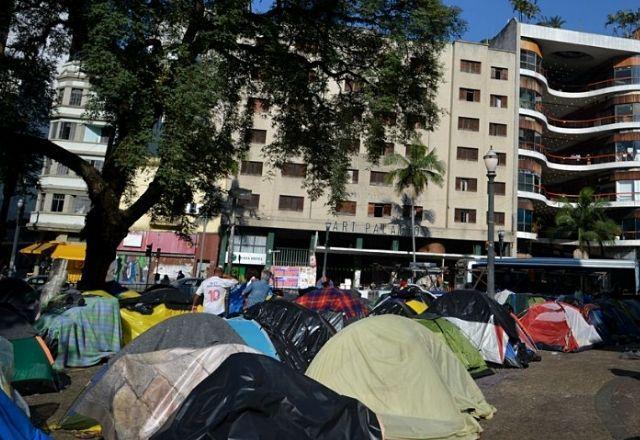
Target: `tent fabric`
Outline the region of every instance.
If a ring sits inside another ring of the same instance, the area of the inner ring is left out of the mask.
[[[145,439],[151,437],[177,409],[199,383],[212,374],[225,359],[236,353],[259,353],[246,345],[223,344],[205,348],[195,349],[177,348],[146,353],[125,355],[109,366],[106,372],[102,373],[82,395],[73,406],[74,411],[99,422],[102,427],[102,435],[106,440],[125,439]]]
[[[120,309],[123,337],[123,344],[126,345],[146,331],[164,321],[175,316],[188,315],[192,314],[191,310],[182,310],[169,308],[164,304],[159,304],[152,307],[150,314],[144,314],[137,311],[124,308]],[[203,309],[202,306],[198,306],[197,311],[202,313]]]
[[[383,438],[375,415],[361,403],[351,398],[338,395],[326,387],[266,356],[246,353],[232,354],[207,378],[196,387],[160,431],[153,436],[152,440],[185,439],[243,439],[258,438],[266,440],[286,439],[307,440],[373,440]]]
[[[331,311],[344,313],[346,319],[350,320],[359,319],[367,316],[368,312],[360,300],[353,297],[350,293],[334,288],[330,288],[317,289],[309,292],[295,299],[296,303],[311,310],[322,312],[327,310]]]
[[[235,317],[226,321],[243,340],[245,344],[261,353],[271,357],[277,360],[280,360],[276,350],[268,335],[259,324],[252,320],[248,320],[241,317]]]
[[[514,313],[518,315],[524,312],[530,307],[536,304],[544,303],[546,299],[540,296],[533,295],[522,293],[517,293],[507,290],[500,291],[502,292],[497,292],[494,298],[499,304],[510,306]]]
[[[0,439],[15,440],[50,440],[50,437],[46,435],[40,430],[34,427],[29,419],[4,392],[0,392]]]
[[[311,361],[324,345],[335,333],[335,329],[316,312],[305,308],[295,303],[284,300],[270,300],[255,305],[245,310],[244,314],[245,318],[255,320],[266,331],[275,347],[281,360],[297,371],[304,372]]]
[[[60,314],[54,313],[44,313],[35,326],[52,350],[57,353],[54,366],[55,370],[61,370],[65,367],[85,367],[94,365],[120,351],[122,335],[120,317],[120,310],[117,299],[84,296],[85,306],[71,308]]]
[[[0,306],[12,307],[31,324],[35,322],[40,312],[40,294],[31,286],[22,279],[14,278],[7,278],[0,281]]]
[[[442,317],[427,317],[423,315],[420,318],[415,320],[438,336],[444,341],[473,377],[478,377],[492,373],[477,349],[471,343],[461,332],[457,327]]]
[[[86,254],[86,243],[59,243],[54,250],[51,255],[51,259],[62,259],[76,261],[84,261]]]
[[[520,320],[539,348],[568,352],[573,352],[589,348],[595,344],[602,342],[602,338],[598,334],[595,327],[586,322],[578,308],[565,303],[550,301],[530,307]]]
[[[327,342],[308,368],[307,375],[341,394],[358,399],[377,414],[385,431],[385,439],[476,439],[482,430],[475,418],[490,418],[496,410],[486,402],[482,393],[462,364],[442,339],[420,324],[410,319],[394,315],[384,315],[366,318],[344,329]]]
[[[0,305],[0,336],[10,340],[26,338],[31,337],[35,337],[38,333],[24,316],[17,311],[14,307],[5,305]]]
[[[380,315],[391,314],[409,317],[415,317],[417,313],[412,307],[408,306],[404,300],[393,296],[388,295],[383,298],[381,298],[371,311],[371,315]]]
[[[56,375],[48,358],[41,345],[37,340],[37,337],[29,337],[27,338],[11,340],[14,352],[14,372],[12,382],[13,385],[21,390],[25,390],[41,392],[46,391],[57,391]]]

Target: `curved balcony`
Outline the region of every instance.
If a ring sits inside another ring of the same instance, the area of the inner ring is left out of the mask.
[[[534,186],[530,188],[518,189],[518,197],[539,201],[552,208],[562,208],[566,203],[575,204],[579,197],[579,194],[558,193],[547,191],[543,186]],[[640,207],[640,192],[622,193],[623,192],[603,193],[594,194],[594,199],[606,202],[606,208],[615,208]]]
[[[617,79],[611,78],[606,80],[593,83],[582,86],[567,86],[571,91],[560,90],[554,89],[548,85],[548,81],[545,75],[544,69],[540,69],[540,72],[521,68],[519,74],[534,78],[544,85],[548,93],[553,96],[560,98],[579,99],[591,98],[607,94],[622,93],[640,90],[640,77],[636,78],[631,78]]]
[[[542,161],[550,169],[565,171],[593,171],[613,169],[620,169],[640,167],[640,156],[632,156],[622,153],[576,155],[578,154],[566,155],[562,155],[551,153],[542,145],[520,141],[519,146],[518,155],[529,157]]]
[[[560,134],[571,134],[575,135],[600,133],[605,131],[640,129],[640,115],[614,115],[591,119],[583,120],[565,120],[548,116],[543,113],[544,109],[543,105],[537,104],[534,109],[520,108],[520,115],[528,116],[539,120],[544,123],[549,131]]]

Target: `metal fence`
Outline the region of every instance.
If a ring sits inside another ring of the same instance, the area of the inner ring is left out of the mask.
[[[309,249],[291,248],[276,248],[272,251],[273,255],[273,264],[277,266],[309,266]]]

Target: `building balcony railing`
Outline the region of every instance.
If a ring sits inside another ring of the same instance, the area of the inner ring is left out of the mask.
[[[542,195],[550,201],[563,203],[564,202],[573,203],[577,202],[580,196],[579,194],[553,192],[545,189],[543,186],[535,185],[519,185],[518,190]],[[640,201],[640,192],[611,192],[607,193],[598,193],[593,196],[595,200],[606,202],[623,202]]]
[[[560,84],[548,81],[548,70],[540,66],[533,66],[530,64],[522,64],[520,68],[534,72],[544,77],[545,81],[547,81],[548,88],[556,91],[572,93],[590,92],[591,91],[604,89],[617,86],[640,85],[640,77],[616,78],[609,78],[599,81],[582,84]]]
[[[596,118],[579,120],[572,120],[557,118],[550,116],[550,112],[546,111],[544,106],[540,103],[536,103],[535,107],[535,111],[544,114],[549,124],[563,128],[589,128],[618,123],[640,122],[640,115],[610,115]]]
[[[637,154],[629,154],[628,152],[608,153],[593,154],[589,153],[583,155],[575,153],[562,155],[549,152],[544,145],[525,141],[519,141],[519,149],[537,152],[543,154],[549,162],[567,165],[592,165],[605,163],[622,162],[640,162],[640,156]]]

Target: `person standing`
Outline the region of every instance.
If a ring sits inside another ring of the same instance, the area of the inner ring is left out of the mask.
[[[271,272],[263,269],[260,280],[255,280],[248,285],[243,294],[246,298],[246,303],[245,308],[251,307],[253,305],[265,301],[272,292],[272,289],[269,283],[272,276]]]
[[[228,293],[228,289],[238,284],[237,280],[230,276],[226,275],[221,267],[217,267],[214,271],[213,276],[204,280],[197,289],[194,296],[192,307],[192,311],[196,310],[198,302],[201,296],[203,301],[204,312],[214,314],[220,316],[224,315],[226,307],[226,298]]]
[[[185,275],[184,274],[180,269],[176,277],[176,280],[179,280],[185,278]]]

